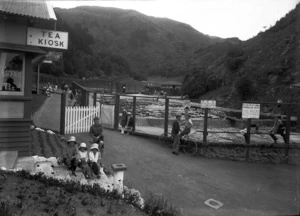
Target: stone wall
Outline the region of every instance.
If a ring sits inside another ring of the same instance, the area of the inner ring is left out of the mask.
[[[300,165],[300,146],[294,145],[290,145],[288,149],[286,145],[256,145],[234,144],[210,144],[206,145],[202,144],[199,144],[198,155],[203,156],[209,158],[215,158],[232,160],[237,161],[245,161],[261,163],[272,163],[279,164],[286,163],[294,165]]]

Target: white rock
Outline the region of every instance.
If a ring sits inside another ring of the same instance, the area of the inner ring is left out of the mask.
[[[40,128],[35,128],[35,130],[43,132],[44,132],[46,131]]]
[[[49,130],[45,131],[49,134],[55,134],[53,131]]]

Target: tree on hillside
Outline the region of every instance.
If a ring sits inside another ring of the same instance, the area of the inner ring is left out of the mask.
[[[234,86],[234,90],[237,95],[239,96],[242,101],[247,99],[251,96],[253,95],[254,91],[254,84],[252,80],[248,76],[244,75],[240,77],[238,77],[235,81]]]

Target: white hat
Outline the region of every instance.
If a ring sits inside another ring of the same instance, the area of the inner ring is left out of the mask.
[[[100,143],[103,144],[104,143],[101,139]]]
[[[96,143],[92,144],[90,149],[92,150],[93,149],[97,149],[98,152],[99,150],[98,145],[99,144]]]
[[[76,137],[75,136],[71,136],[68,140],[67,142],[75,142],[76,144]]]
[[[80,148],[87,148],[86,143],[80,143],[79,149]]]
[[[131,112],[127,112],[127,115],[131,115]]]

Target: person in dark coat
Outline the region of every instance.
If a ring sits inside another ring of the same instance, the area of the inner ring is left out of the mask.
[[[171,132],[174,140],[173,143],[173,149],[172,153],[176,155],[180,154],[179,153],[180,142],[179,135],[180,130],[181,132],[179,121],[180,123],[181,118],[181,115],[176,115],[176,119],[173,123],[172,130]]]
[[[127,122],[127,117],[128,119],[127,115],[127,111],[124,109],[122,113],[122,116],[120,121],[121,129],[121,134],[124,134],[125,133],[125,129]]]

